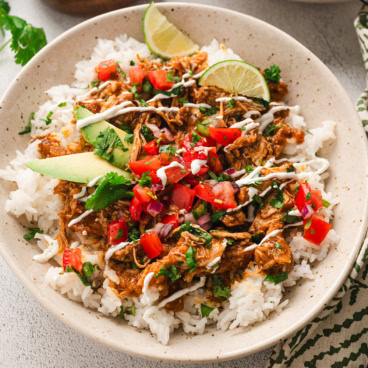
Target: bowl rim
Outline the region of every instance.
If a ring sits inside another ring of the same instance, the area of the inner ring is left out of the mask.
[[[335,295],[344,282],[351,270],[360,250],[368,229],[368,203],[365,203],[362,222],[354,249],[349,256],[342,271],[317,305],[296,322],[270,338],[266,338],[250,348],[245,347],[237,350],[233,350],[229,353],[224,352],[221,357],[211,356],[204,354],[201,358],[191,359],[190,357],[177,359],[172,356],[167,356],[148,354],[143,351],[137,351],[116,342],[96,335],[92,330],[84,328],[83,323],[76,323],[72,316],[65,314],[60,307],[52,308],[47,299],[41,295],[32,280],[26,276],[26,273],[19,269],[14,256],[4,248],[0,246],[0,254],[13,272],[31,294],[44,308],[69,327],[87,337],[108,347],[132,356],[164,362],[188,363],[203,362],[209,363],[236,359],[250,355],[266,349],[286,339],[310,322],[315,316],[319,314]],[[156,3],[157,7],[166,9],[175,6],[208,10],[216,10],[230,16],[241,16],[245,21],[250,20],[271,31],[276,33],[301,50],[308,52],[321,69],[334,80],[339,91],[345,98],[346,104],[350,104],[350,108],[355,112],[355,123],[361,121],[349,96],[339,81],[326,65],[313,53],[298,41],[280,29],[264,21],[250,15],[220,7],[193,3],[179,2]],[[90,18],[65,31],[40,50],[16,76],[4,93],[0,100],[1,108],[9,93],[17,84],[28,70],[41,61],[48,52],[62,42],[92,24],[106,18],[139,10],[146,8],[147,4],[120,9]],[[362,131],[365,144],[365,153],[368,157],[368,143],[363,126],[359,124],[356,128]],[[365,181],[365,188],[368,193],[368,181]],[[365,171],[368,173],[368,166]]]

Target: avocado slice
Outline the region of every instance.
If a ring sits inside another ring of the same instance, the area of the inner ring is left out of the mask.
[[[126,134],[128,133],[103,120],[98,122],[90,124],[82,128],[81,131],[84,139],[90,144],[95,147],[96,145],[96,139],[100,133],[107,128],[111,128],[115,130],[124,146],[129,150],[124,151],[119,148],[114,148],[112,155],[113,157],[111,163],[116,166],[122,169],[126,168],[127,163],[129,162],[132,145],[125,141]],[[86,118],[94,114],[82,106],[77,106],[74,111],[75,119],[80,120]]]
[[[130,173],[118,168],[107,161],[97,156],[92,152],[87,152],[85,153],[75,154],[55,157],[44,159],[39,159],[25,163],[25,165],[29,168],[34,171],[50,177],[79,183],[87,183],[89,182],[98,176],[103,176],[110,172],[115,172],[122,176],[123,176],[130,180]]]

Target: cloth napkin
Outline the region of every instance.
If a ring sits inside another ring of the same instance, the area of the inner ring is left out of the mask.
[[[365,239],[358,257],[347,279],[337,294],[326,308],[313,320],[295,334],[275,347],[267,366],[271,368],[298,367],[318,367],[329,368],[355,367],[363,368],[368,367],[368,265],[367,261],[368,255],[368,238]],[[368,83],[368,12],[363,8],[358,15],[354,23],[360,45],[364,63],[367,73],[367,85]],[[355,104],[368,138],[368,86]]]

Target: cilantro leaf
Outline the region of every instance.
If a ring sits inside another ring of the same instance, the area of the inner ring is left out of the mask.
[[[293,165],[289,166],[287,169],[286,167],[286,172],[290,173],[291,172],[295,172],[295,167]]]
[[[228,104],[230,109],[233,109],[235,101],[235,99],[233,98],[229,100]]]
[[[37,227],[29,227],[27,228],[29,232],[23,236],[25,240],[29,241],[34,238],[37,233],[43,234],[43,230]]]
[[[269,124],[267,128],[264,135],[266,136],[264,137],[268,137],[272,135],[278,131],[281,127],[282,126],[277,126],[273,124]]]
[[[166,81],[168,82],[172,82],[174,79],[173,73],[175,72],[172,71],[168,71],[166,74]]]
[[[251,242],[258,244],[260,243],[263,238],[263,235],[260,233],[256,233],[258,234],[254,234],[252,235],[250,241],[251,239]]]
[[[34,27],[26,22],[26,21],[18,17],[8,15],[10,8],[8,4],[3,0],[0,4],[0,28],[3,30],[7,30],[11,32],[12,37],[10,41],[10,48],[15,54],[15,62],[23,66],[41,49],[48,43],[43,29]]]
[[[125,315],[126,313],[135,316],[136,310],[136,309],[135,305],[134,305],[127,307],[121,306],[120,313],[120,317],[121,319],[125,319]]]
[[[132,144],[134,140],[134,135],[133,133],[129,134],[129,133],[125,136],[124,141],[130,144]]]
[[[252,204],[256,207],[260,207],[261,209],[264,205],[263,198],[258,195],[254,195],[252,198]]]
[[[172,156],[174,156],[176,153],[177,149],[178,148],[172,145],[164,145],[159,147],[159,153],[163,153],[164,152],[168,153]]]
[[[190,146],[193,148],[202,138],[202,137],[193,131],[192,132],[190,137],[191,139]]]
[[[178,100],[179,102],[185,104],[190,102],[185,98],[179,98]]]
[[[175,281],[181,278],[181,274],[179,274],[178,275],[176,266],[173,265],[168,267],[165,263],[164,266],[161,268],[159,272],[155,274],[155,276],[156,278],[160,276],[165,276],[172,281]]]
[[[28,122],[24,129],[25,130],[23,130],[17,133],[20,135],[22,135],[26,134],[31,133],[31,121],[35,119],[34,118],[35,113],[33,111],[30,115]]]
[[[113,152],[115,148],[119,148],[124,149],[124,146],[120,138],[116,132],[113,128],[107,127],[104,131],[100,132],[96,139],[94,154],[110,162],[114,161],[113,160]]]
[[[192,248],[192,246],[190,246],[185,255],[187,265],[189,266],[190,272],[193,272],[196,268],[197,264],[196,257],[197,250],[196,248]]]
[[[221,210],[211,215],[210,218],[212,223],[215,223],[223,217],[226,213],[226,211],[225,210]]]
[[[201,304],[201,313],[202,317],[208,317],[214,309],[214,308],[208,306],[203,304]]]
[[[298,221],[298,216],[290,215],[289,216],[289,211],[283,215],[280,219],[280,222],[285,222],[287,224],[292,224]]]
[[[272,282],[276,285],[277,284],[288,279],[288,272],[286,272],[279,274],[274,276],[274,275],[270,274],[262,281],[267,281]]]
[[[328,208],[331,204],[331,203],[326,200],[322,198],[322,202],[324,207]]]
[[[148,175],[150,175],[150,171],[148,171],[143,173],[140,179],[137,179],[137,181],[142,188],[147,187],[152,187],[152,178]]]
[[[191,225],[190,221],[189,221],[185,224],[180,226],[179,231],[178,230],[175,234],[176,238],[177,236],[178,238],[183,231],[187,231],[193,235],[200,238],[204,238],[205,240],[205,245],[210,244],[213,239],[211,235],[210,235],[205,231],[198,227],[195,227]]]
[[[223,300],[227,300],[229,297],[231,292],[229,287],[225,286],[223,280],[217,275],[215,275],[212,279],[212,286],[213,296],[222,298]]]
[[[133,228],[129,230],[128,235],[128,239],[130,242],[134,242],[140,239],[141,234],[138,228],[133,227]]]
[[[214,107],[213,106],[208,109],[204,107],[200,106],[199,109],[202,114],[206,116],[210,116],[216,114],[216,108]]]
[[[275,65],[270,66],[270,68],[266,68],[264,71],[265,76],[268,81],[275,82],[279,82],[281,77],[280,74],[280,70],[279,66]]]
[[[133,132],[130,126],[125,124],[126,123],[121,123],[123,124],[120,124],[119,128],[129,134],[133,134]]]
[[[145,125],[143,125],[140,132],[141,132],[141,133],[144,137],[147,142],[151,142],[154,138],[154,137],[150,129]]]
[[[85,206],[87,210],[91,210],[96,211],[101,210],[107,207],[116,201],[123,198],[131,198],[134,196],[133,192],[129,191],[128,188],[131,183],[131,181],[122,176],[120,176],[116,173],[112,172],[107,174],[106,174],[104,179],[99,185],[96,190],[92,195],[87,201]]]
[[[278,209],[282,208],[284,204],[283,192],[282,191],[277,184],[278,183],[273,182],[272,186],[277,188],[278,190],[276,197],[277,198],[273,198],[270,202],[270,205],[275,208]]]

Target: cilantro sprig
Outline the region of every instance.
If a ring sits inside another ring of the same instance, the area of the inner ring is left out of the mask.
[[[24,129],[24,130],[21,131],[17,133],[20,135],[22,135],[26,134],[31,133],[31,121],[35,119],[34,118],[35,113],[33,112],[32,112],[29,117],[28,122]]]
[[[120,176],[116,173],[112,172],[105,175],[104,179],[99,185],[96,190],[93,194],[87,201],[85,206],[87,210],[91,210],[96,211],[101,210],[107,207],[116,201],[123,198],[131,198],[134,196],[133,192],[129,191],[128,188],[131,183],[131,181],[122,176]]]
[[[33,239],[37,233],[43,234],[43,230],[37,227],[29,227],[27,228],[29,232],[23,236],[25,240],[29,241]]]
[[[23,66],[41,49],[47,44],[45,33],[43,29],[34,27],[19,17],[9,15],[10,7],[6,1],[2,0],[0,2],[0,30],[2,34],[5,34],[5,30],[11,32],[11,37],[5,44],[0,47],[0,52],[9,44],[12,51],[14,52],[15,62]]]
[[[119,148],[126,151],[127,150],[122,143],[120,138],[116,132],[113,128],[107,127],[104,131],[100,132],[96,139],[96,143],[95,147],[94,154],[110,162],[114,161],[113,160],[113,152],[115,148]]]
[[[274,64],[268,68],[267,67],[264,71],[266,79],[271,82],[275,82],[277,83],[279,82],[281,77],[280,74],[280,67]]]
[[[286,272],[276,275],[269,274],[264,280],[265,281],[273,282],[275,285],[288,279],[288,272]]]
[[[175,265],[167,266],[165,263],[164,265],[160,270],[159,272],[155,274],[155,276],[156,278],[160,276],[166,276],[169,280],[174,281],[175,281],[181,278],[181,274],[177,273],[177,269]]]
[[[196,248],[192,248],[192,246],[190,246],[185,255],[186,261],[187,264],[190,270],[190,272],[192,272],[196,269],[197,263],[196,256],[197,250]]]
[[[227,300],[229,297],[231,292],[229,287],[225,286],[223,280],[217,275],[215,275],[212,279],[212,286],[213,296],[216,297],[222,298],[222,300]]]

